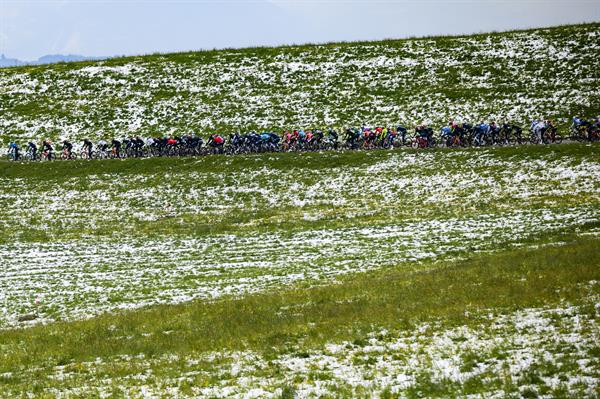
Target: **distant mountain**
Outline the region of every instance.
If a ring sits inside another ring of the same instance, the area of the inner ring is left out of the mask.
[[[87,57],[80,55],[71,54],[65,55],[58,54],[50,55],[45,55],[39,58],[35,61],[23,61],[18,59],[12,58],[7,58],[3,53],[0,57],[0,67],[7,67],[23,65],[30,65],[49,64],[61,62],[71,62],[78,61],[97,60],[102,59],[107,57]]]
[[[0,67],[5,67],[22,65],[26,64],[24,62],[17,59],[12,58],[8,58],[3,54],[1,55],[0,56]]]
[[[98,59],[98,57],[87,57],[80,55],[76,55],[72,54],[66,55],[57,54],[53,55],[45,55],[39,58],[36,63],[39,64],[54,63],[61,62],[65,62],[82,61]]]

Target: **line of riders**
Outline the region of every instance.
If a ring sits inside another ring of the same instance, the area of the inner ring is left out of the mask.
[[[523,137],[523,130],[520,126],[510,123],[498,124],[494,122],[475,124],[450,122],[447,126],[442,127],[437,138],[432,128],[425,125],[416,126],[413,137],[407,137],[408,130],[400,124],[394,129],[385,127],[369,128],[347,128],[341,143],[337,131],[331,127],[326,130],[300,130],[286,131],[281,135],[271,132],[241,134],[237,133],[229,135],[228,141],[223,135],[211,134],[205,146],[202,138],[193,134],[180,137],[161,137],[144,139],[138,136],[122,140],[113,139],[110,144],[103,139],[98,142],[95,150],[92,141],[85,139],[78,155],[73,149],[73,144],[67,140],[62,141],[60,159],[122,158],[130,157],[198,155],[222,153],[230,154],[283,151],[314,151],[323,150],[388,148],[404,146],[411,146],[415,148],[425,148],[438,146],[455,147],[520,144],[528,142],[535,144],[561,143],[562,139],[554,122],[549,120],[543,121],[534,120],[531,124],[528,137]],[[21,148],[14,142],[9,144],[9,158],[13,160],[51,160],[56,158],[54,144],[47,139],[42,142],[41,151],[34,142],[28,142],[24,158],[21,154]],[[600,141],[600,118],[590,121],[575,117],[571,126],[569,138],[580,141]]]

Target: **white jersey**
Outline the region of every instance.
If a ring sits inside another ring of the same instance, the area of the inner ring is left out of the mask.
[[[532,128],[531,126],[532,131],[536,132],[540,132],[542,130],[546,127],[546,124],[542,121],[536,122],[538,121],[534,121],[534,123],[532,123]]]

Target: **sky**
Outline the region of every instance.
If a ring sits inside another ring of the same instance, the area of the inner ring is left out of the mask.
[[[397,38],[444,34],[464,34],[585,22],[600,21],[600,0],[336,0],[71,0],[0,0],[0,52],[8,57],[31,61],[45,54],[79,54],[87,56],[131,55],[204,49]]]

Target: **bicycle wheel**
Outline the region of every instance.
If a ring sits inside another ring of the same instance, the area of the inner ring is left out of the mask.
[[[535,133],[531,133],[533,134],[530,134],[529,141],[531,144],[539,144],[540,141],[538,137]]]
[[[553,141],[558,144],[561,144],[563,139],[562,135],[558,134],[555,134],[554,139]]]

